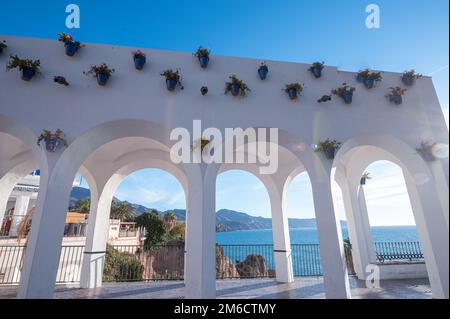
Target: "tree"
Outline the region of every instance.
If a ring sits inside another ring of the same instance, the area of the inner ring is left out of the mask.
[[[131,204],[130,204],[126,202],[122,202],[112,201],[111,208],[110,218],[113,219],[118,219],[122,221],[130,220],[134,218],[133,208],[132,208]]]
[[[76,211],[84,214],[88,214],[90,211],[91,202],[89,198],[84,198],[86,199],[79,199],[76,203],[74,209]]]
[[[164,215],[164,222],[166,231],[169,232],[177,225],[177,219],[176,215],[172,212],[169,212]]]
[[[168,240],[175,240],[179,241],[184,242],[185,238],[185,224],[183,223],[178,223],[167,233]]]
[[[147,212],[137,217],[136,218],[136,222],[139,227],[144,227],[146,231],[146,237],[144,243],[144,250],[150,250],[163,243],[166,232],[164,222],[156,210],[152,210],[149,212]]]

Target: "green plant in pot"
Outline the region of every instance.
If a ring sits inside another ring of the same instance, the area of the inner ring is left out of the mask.
[[[0,42],[0,54],[2,54],[3,50],[7,48],[7,45],[5,40],[1,41]]]
[[[193,55],[197,58],[202,68],[207,68],[210,58],[209,59],[210,53],[211,52],[207,49],[200,46],[197,50]]]
[[[285,87],[283,90],[288,94],[289,98],[293,100],[298,98],[298,97],[301,93],[303,91],[304,87],[303,85],[297,82],[293,83],[292,83],[285,85]]]
[[[264,62],[262,62],[259,67],[258,70],[258,74],[261,80],[265,80],[268,74],[269,70],[268,65]]]
[[[135,65],[135,69],[140,70],[142,70],[146,62],[146,54],[139,50],[134,50],[136,51],[132,51],[133,60]]]
[[[66,55],[70,56],[74,56],[77,51],[82,47],[85,47],[79,41],[75,41],[72,36],[71,34],[63,33],[59,33],[58,36],[58,41],[62,42],[64,43],[65,51]]]
[[[171,69],[170,69],[163,71],[160,75],[164,77],[165,76],[167,89],[170,91],[174,91],[178,85],[179,87],[180,85],[180,89],[184,89],[181,83],[181,76],[179,70],[174,71]]]
[[[17,68],[22,72],[22,80],[26,81],[30,81],[34,76],[35,74],[39,73],[40,65],[40,60],[22,59],[21,59],[16,55],[10,55],[10,60],[6,67],[7,71]]]
[[[44,130],[38,138],[37,143],[38,146],[40,146],[42,141],[44,141],[46,150],[50,152],[54,152],[62,145],[66,147],[68,146],[67,142],[64,135],[63,131],[58,128],[54,133],[50,130]]]
[[[325,155],[327,159],[334,159],[335,156],[338,149],[341,147],[342,143],[335,140],[327,139],[326,140],[319,142],[315,150],[315,152],[323,152]]]
[[[356,89],[356,88],[353,87],[346,84],[347,83],[342,83],[344,84],[340,87],[336,89],[332,90],[332,93],[342,98],[346,104],[352,104],[353,94]]]
[[[91,65],[90,70],[87,72],[83,72],[87,75],[91,75],[95,77],[96,77],[97,81],[100,86],[105,86],[108,81],[112,73],[116,72],[115,71],[114,69],[109,67],[107,64],[103,63],[103,64],[96,66],[98,65]]]
[[[401,78],[403,83],[407,86],[412,86],[415,82],[415,80],[420,78],[423,76],[414,70],[409,70],[411,71],[406,71],[403,73]]]
[[[362,176],[360,180],[360,184],[363,185],[365,185],[367,180],[371,179],[370,173],[366,171],[365,171]]]
[[[249,87],[241,80],[236,77],[236,75],[231,75],[230,77],[229,75],[230,82],[226,82],[225,89],[225,93],[226,95],[229,91],[234,96],[244,96],[248,93],[247,92],[251,91]]]
[[[313,74],[315,78],[320,78],[322,75],[322,71],[324,67],[324,62],[314,62],[309,68],[308,70]]]
[[[389,88],[390,92],[386,96],[390,101],[391,102],[397,105],[398,105],[402,104],[403,100],[403,98],[402,97],[407,90],[397,86],[398,87],[391,87]]]
[[[427,141],[422,141],[420,147],[416,148],[417,152],[421,155],[424,160],[430,162],[435,161],[437,158],[434,154],[433,150],[437,144],[438,143],[434,143]]]
[[[379,82],[383,79],[382,78],[381,72],[373,72],[368,69],[364,69],[366,70],[359,71],[356,78],[358,82],[362,82],[366,88],[370,89],[374,87],[375,83],[375,82]]]

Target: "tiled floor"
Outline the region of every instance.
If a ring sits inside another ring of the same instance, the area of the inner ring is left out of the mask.
[[[325,298],[322,277],[309,277],[307,278],[297,278],[293,284],[278,284],[272,279],[224,280],[217,281],[217,298],[257,299],[287,299],[310,298]],[[103,288],[91,289],[79,289],[75,287],[57,286],[54,298],[76,298],[83,299],[87,298],[114,299],[125,299],[129,298],[138,299],[156,298],[173,299],[182,299],[184,292],[184,286],[182,282],[176,281],[171,282],[166,281],[162,282],[111,283],[104,284]],[[382,281],[378,289],[369,289],[365,287],[365,282],[350,278],[352,298],[366,298],[370,299],[381,298],[414,299],[431,298],[431,290],[427,279],[390,280]],[[0,287],[0,298],[15,298],[17,287]]]

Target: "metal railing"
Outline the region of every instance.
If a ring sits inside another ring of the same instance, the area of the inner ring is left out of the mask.
[[[134,245],[108,246],[104,270],[104,281],[139,281],[162,280],[180,280],[184,278],[184,245],[180,244],[156,246],[152,250],[145,251],[142,246]],[[273,245],[216,245],[216,275],[218,279],[237,278],[260,278],[275,277],[275,259]],[[289,254],[292,261],[294,276],[319,276],[323,274],[322,269],[319,244],[292,244]],[[419,261],[423,260],[420,244],[416,242],[375,242],[375,248],[378,262],[398,260],[399,261]],[[84,246],[66,246],[61,246],[61,252],[56,281],[58,283],[79,283],[84,250]],[[26,250],[25,246],[12,245],[8,246],[0,246],[0,284],[19,284],[21,266]]]
[[[26,251],[26,246],[19,246],[0,246],[0,284],[16,284],[20,282],[20,274],[21,268]],[[61,251],[59,264],[56,281],[58,283],[75,283],[80,281],[80,277],[84,247],[85,246],[62,246]]]
[[[424,259],[423,253],[419,242],[375,242],[374,245],[378,263],[379,262],[392,261],[420,261]]]

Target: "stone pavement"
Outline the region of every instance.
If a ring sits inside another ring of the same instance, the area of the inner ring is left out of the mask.
[[[318,299],[325,298],[323,281],[323,277],[305,277],[296,279],[294,283],[286,284],[278,284],[272,279],[251,279],[217,280],[217,298],[258,299],[304,299],[313,298]],[[183,281],[162,281],[157,282],[110,283],[106,283],[103,287],[94,289],[80,289],[76,287],[64,286],[57,286],[54,298],[59,299],[134,299],[183,299],[184,289]],[[383,280],[380,284],[381,288],[373,289],[365,288],[365,282],[350,277],[352,298],[359,299],[378,299],[382,298],[399,299],[431,299],[431,289],[427,279]],[[0,298],[15,298],[17,286],[0,287]]]

